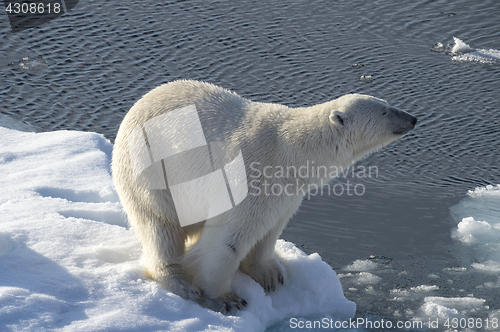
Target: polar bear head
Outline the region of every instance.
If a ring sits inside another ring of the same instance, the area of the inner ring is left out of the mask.
[[[405,112],[392,107],[385,101],[368,95],[352,94],[348,94],[333,101],[333,108],[330,115],[331,124],[340,136],[344,137],[344,152],[351,154],[354,162],[370,152],[375,151],[395,140],[403,136],[414,128],[417,121],[417,118]]]

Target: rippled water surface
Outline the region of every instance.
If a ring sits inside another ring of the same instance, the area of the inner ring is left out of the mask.
[[[0,17],[0,112],[24,121],[42,131],[67,129],[100,132],[113,141],[122,118],[135,101],[156,86],[177,79],[198,79],[221,85],[255,101],[280,103],[293,107],[317,104],[351,92],[369,94],[385,99],[391,104],[418,117],[419,121],[415,131],[356,165],[377,166],[378,173],[370,178],[348,177],[337,182],[363,185],[363,195],[317,195],[306,201],[284,232],[283,237],[301,245],[306,252],[318,251],[337,271],[356,259],[377,255],[392,259],[392,265],[399,271],[410,271],[411,277],[388,279],[385,289],[420,285],[428,274],[457,264],[450,233],[453,226],[449,208],[464,198],[468,190],[481,186],[500,183],[500,62],[455,61],[446,51],[430,51],[437,43],[452,44],[454,36],[476,49],[500,50],[500,2],[493,0],[477,2],[465,1],[262,1],[201,1],[161,2],[125,1],[82,1],[67,15],[38,27],[14,34],[10,30],[6,16]],[[373,296],[357,291],[346,291],[346,296],[357,302],[361,313],[392,317],[398,305],[412,310],[412,304],[387,304],[388,294]],[[484,294],[491,309],[498,309],[498,289]]]

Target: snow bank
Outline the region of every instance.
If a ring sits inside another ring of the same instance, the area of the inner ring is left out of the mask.
[[[355,304],[345,299],[338,277],[318,254],[306,255],[290,243],[279,241],[276,247],[286,264],[290,277],[289,283],[267,297],[262,288],[246,275],[237,274],[232,282],[233,289],[250,304],[235,316],[225,316],[202,308],[196,303],[184,300],[146,279],[139,267],[140,247],[133,232],[127,226],[110,176],[110,159],[112,146],[101,134],[67,131],[40,133],[21,132],[0,127],[0,188],[0,330],[102,331],[106,330],[169,331],[264,331],[267,327],[291,317],[306,317],[310,315],[322,315],[345,319],[354,316]]]

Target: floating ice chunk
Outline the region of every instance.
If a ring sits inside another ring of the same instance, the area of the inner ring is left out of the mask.
[[[470,52],[475,50],[461,40],[459,38],[453,37],[455,44],[451,50],[452,53],[465,53]]]
[[[14,68],[16,69],[20,69],[24,71],[37,70],[43,70],[48,68],[48,65],[45,59],[41,56],[38,56],[34,57],[25,57],[20,60],[19,61],[10,63],[9,66]]]
[[[455,297],[451,298],[430,296],[424,298],[424,302],[420,308],[420,317],[415,318],[424,321],[429,321],[439,319],[439,325],[443,324],[448,319],[459,318],[466,318],[477,311],[479,309],[484,309],[485,300],[483,299],[472,297]]]
[[[372,295],[379,295],[380,293],[379,291],[375,290],[373,286],[371,285],[370,285],[366,287],[365,290],[366,293]]]
[[[492,272],[496,273],[500,272],[500,263],[496,261],[490,260],[487,261],[483,263],[473,263],[472,266],[473,267],[476,269],[488,272]]]
[[[362,260],[356,260],[350,264],[343,268],[343,270],[348,271],[356,271],[367,272],[371,271],[389,269],[394,270],[390,263],[393,259],[388,257],[382,256],[378,256],[372,255]]]
[[[426,302],[421,306],[421,310],[424,315],[424,317],[431,319],[439,318],[443,319],[452,318],[456,318],[463,317],[463,315],[460,315],[458,311],[456,309],[450,308],[434,303],[430,302]]]
[[[454,297],[450,298],[442,297],[427,297],[423,300],[427,303],[433,303],[447,307],[454,308],[458,310],[467,309],[481,308],[484,304],[486,300],[478,298],[472,297]]]
[[[370,75],[362,75],[357,78],[357,81],[366,82],[368,83],[373,81],[373,77]]]
[[[475,62],[483,64],[492,64],[500,62],[500,51],[496,50],[477,50],[470,53],[457,55],[452,57],[452,60],[462,62]]]
[[[500,288],[500,278],[496,279],[498,280],[492,282],[488,282],[484,283],[484,286],[488,288]]]
[[[409,289],[392,289],[390,292],[391,295],[394,296],[393,300],[399,301],[403,301],[409,299],[416,299],[423,298],[423,296],[431,292],[439,289],[439,287],[435,285],[421,285],[416,287],[412,287]]]
[[[472,198],[487,197],[493,197],[497,198],[500,197],[500,184],[495,186],[491,185],[488,185],[484,187],[478,187],[473,190],[469,190],[467,194]]]
[[[491,231],[491,226],[488,222],[482,221],[477,221],[472,217],[465,218],[458,224],[456,232],[453,235],[453,237],[458,239],[463,242],[468,243],[472,243],[477,242],[478,238],[485,237],[489,236]]]
[[[500,322],[500,310],[495,310],[490,313],[488,319],[489,317],[489,321]]]
[[[430,286],[428,285],[422,285],[415,287],[411,287],[410,289],[415,292],[428,292],[432,291],[440,289],[439,288],[439,287],[435,285]]]
[[[471,47],[467,44],[458,38],[454,37],[454,44],[445,46],[439,42],[434,45],[430,50],[439,53],[444,52],[452,56],[452,61],[465,62],[474,62],[484,64],[494,64],[500,62],[500,50],[488,49],[475,49]]]
[[[341,278],[349,278],[349,281],[350,285],[362,285],[375,284],[382,280],[382,278],[378,276],[368,272],[359,272],[361,273],[354,274],[350,273],[344,274],[339,274],[338,277]]]
[[[500,62],[500,51],[492,49],[476,49],[472,48],[461,40],[453,36],[455,43],[451,50],[452,60],[462,62],[475,62],[483,64],[491,64]]]
[[[500,186],[487,186],[467,192],[469,196],[451,208],[451,213],[457,224],[457,228],[452,231],[452,236],[456,241],[456,254],[458,259],[463,262],[463,266],[445,268],[446,273],[456,276],[469,275],[477,271],[486,272],[497,275],[500,271],[500,233],[497,227],[500,223]],[[484,299],[476,297],[471,295],[463,297],[451,297],[425,296],[419,310],[413,319],[425,322],[439,322],[439,330],[447,330],[443,323],[452,319],[458,319],[458,321],[466,321],[482,316],[486,317],[490,310]],[[395,300],[406,299],[404,296],[417,298],[433,290],[438,290],[438,286],[419,286],[403,292],[395,290],[390,292],[395,296]],[[500,278],[499,281],[488,282],[483,285],[478,285],[477,289],[500,287]],[[431,278],[440,278],[434,274],[427,277]],[[438,329],[438,325],[433,325],[432,329]]]
[[[378,268],[378,264],[374,262],[366,260],[356,260],[349,265],[344,268],[344,270],[349,271],[372,271],[377,269]]]
[[[357,279],[359,283],[369,284],[373,284],[377,283],[382,280],[382,278],[378,276],[368,272],[361,272],[360,274],[359,272]]]
[[[458,258],[470,264],[474,269],[485,272],[500,273],[500,186],[487,185],[489,186],[474,189],[468,192],[468,197],[463,200],[458,204],[451,208],[451,213],[455,220],[459,221],[456,229],[452,231],[452,237],[459,242],[468,246],[455,251],[460,254]]]
[[[466,272],[467,270],[467,268],[463,267],[447,267],[443,270],[447,271],[456,272]]]
[[[439,42],[435,44],[431,49],[431,51],[437,52],[440,53],[446,50],[445,49],[445,48],[443,44]]]

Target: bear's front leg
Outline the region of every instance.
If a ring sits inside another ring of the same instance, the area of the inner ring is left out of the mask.
[[[283,223],[279,223],[276,227],[269,232],[265,237],[256,244],[241,263],[241,270],[261,285],[267,293],[274,291],[279,284],[283,285],[285,282],[287,274],[283,264],[281,260],[275,252],[275,244],[281,233],[283,228]]]

